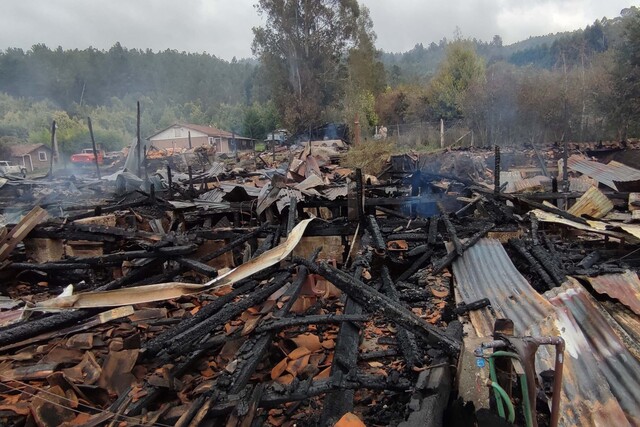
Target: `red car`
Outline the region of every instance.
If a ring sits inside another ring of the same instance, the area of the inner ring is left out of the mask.
[[[79,165],[91,165],[95,164],[95,158],[94,154],[93,149],[89,148],[87,149],[83,149],[81,153],[73,154],[71,157],[71,163]],[[105,154],[103,150],[96,150],[98,163],[99,165],[103,165],[104,161],[104,154]]]

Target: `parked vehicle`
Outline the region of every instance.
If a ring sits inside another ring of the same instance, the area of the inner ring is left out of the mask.
[[[25,178],[27,170],[24,166],[17,165],[10,161],[0,161],[0,175],[4,176],[5,175],[21,175]]]
[[[73,154],[71,157],[71,163],[82,166],[84,165],[89,166],[95,164],[95,158],[94,153],[92,148],[86,148],[88,149],[83,149],[81,153]],[[96,150],[98,162],[99,166],[104,164],[104,158],[105,154],[103,150]]]

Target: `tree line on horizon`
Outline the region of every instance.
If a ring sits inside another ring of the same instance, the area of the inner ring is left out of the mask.
[[[247,136],[260,139],[273,129],[283,126],[294,133],[330,122],[352,123],[358,114],[364,135],[372,135],[377,126],[440,121],[461,123],[474,133],[479,144],[516,144],[566,140],[578,141],[638,137],[640,119],[636,94],[640,89],[640,14],[636,7],[623,10],[618,18],[597,20],[582,30],[532,38],[506,47],[498,34],[488,43],[458,35],[424,47],[421,43],[405,53],[384,53],[375,47],[376,35],[367,9],[355,0],[323,0],[315,2],[259,0],[257,6],[267,24],[254,30],[253,53],[257,59],[225,61],[211,54],[128,49],[117,43],[108,50],[50,48],[41,43],[26,51],[12,48],[0,52],[0,144],[23,142],[48,142],[51,119],[58,121],[60,146],[69,153],[85,146],[89,140],[86,117],[92,118],[97,140],[107,149],[117,149],[131,142],[135,134],[135,104],[141,100],[143,137],[176,122],[212,125]],[[435,141],[420,141],[416,145],[429,145]]]

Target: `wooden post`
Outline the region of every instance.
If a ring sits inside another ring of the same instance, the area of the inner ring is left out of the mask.
[[[359,113],[356,113],[355,119],[354,122],[354,145],[357,146],[360,144],[360,130]]]
[[[194,187],[193,186],[192,171],[192,167],[190,164],[188,167],[189,187],[189,192],[190,198],[193,198],[195,193]]]
[[[150,202],[153,204],[157,203],[156,202],[155,185],[152,183],[150,186]]]
[[[56,121],[54,120],[52,121],[51,132],[51,152],[50,165],[49,178],[52,179],[54,174],[53,167],[55,151],[55,143],[56,125]]]
[[[235,132],[232,132],[232,137],[234,148],[236,161],[239,161],[238,150],[238,144],[235,137]]]
[[[362,170],[357,167],[355,176],[356,180],[356,188],[357,206],[358,220],[363,223],[365,218],[364,201],[364,196],[363,179]]]
[[[474,133],[472,128],[471,133],[471,146],[473,149],[475,145],[474,142]]]
[[[192,149],[192,144],[191,133],[192,132],[188,131],[188,143],[189,149]]]
[[[140,130],[141,124],[140,103],[141,102],[137,101],[137,125],[136,129],[137,147],[138,164],[137,167],[137,176],[141,178],[142,151],[141,140],[141,128]]]
[[[500,194],[500,184],[501,186],[500,179],[501,162],[500,155],[500,147],[497,145],[495,145],[495,156],[494,179],[494,193],[498,194],[499,192]]]
[[[97,175],[98,179],[101,179],[101,175],[99,166],[98,155],[96,147],[96,144],[92,127],[92,123],[90,117],[87,117],[88,122],[88,126],[92,143],[95,165],[96,165]]]
[[[444,133],[444,121],[442,117],[440,120],[440,144],[441,148],[444,148],[445,144]]]
[[[167,170],[168,182],[169,190],[168,188],[169,194],[168,198],[171,199],[172,197],[172,175],[171,166],[169,165],[167,165]]]

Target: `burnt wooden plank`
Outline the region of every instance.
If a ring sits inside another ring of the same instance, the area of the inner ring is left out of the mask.
[[[41,222],[48,216],[47,212],[38,206],[36,206],[15,225],[0,241],[0,261],[5,260],[22,240]]]
[[[422,365],[422,363],[418,348],[414,334],[399,324],[396,334],[401,351],[409,368],[417,367]],[[397,303],[400,304],[400,295],[392,280],[387,266],[383,265],[381,269],[382,291],[390,298]]]
[[[313,273],[320,274],[352,298],[356,300],[366,308],[369,312],[381,314],[393,321],[409,329],[426,341],[442,348],[451,354],[457,356],[461,348],[460,341],[451,337],[439,328],[435,327],[405,308],[398,305],[394,301],[357,279],[325,263],[311,263],[302,258],[294,258],[296,262],[303,264]]]
[[[341,325],[337,338],[334,353],[334,358],[331,367],[331,379],[338,384],[344,381],[350,371],[355,370],[357,366],[360,331],[359,325],[348,322]],[[329,392],[325,398],[325,403],[320,422],[322,426],[332,425],[337,421],[346,413],[352,411],[355,391],[350,389]],[[354,298],[348,295],[344,308],[344,314],[349,315],[358,315],[362,314],[363,308]],[[362,265],[358,265],[353,274],[354,279],[362,276],[363,269]],[[363,287],[368,285],[362,283]]]

